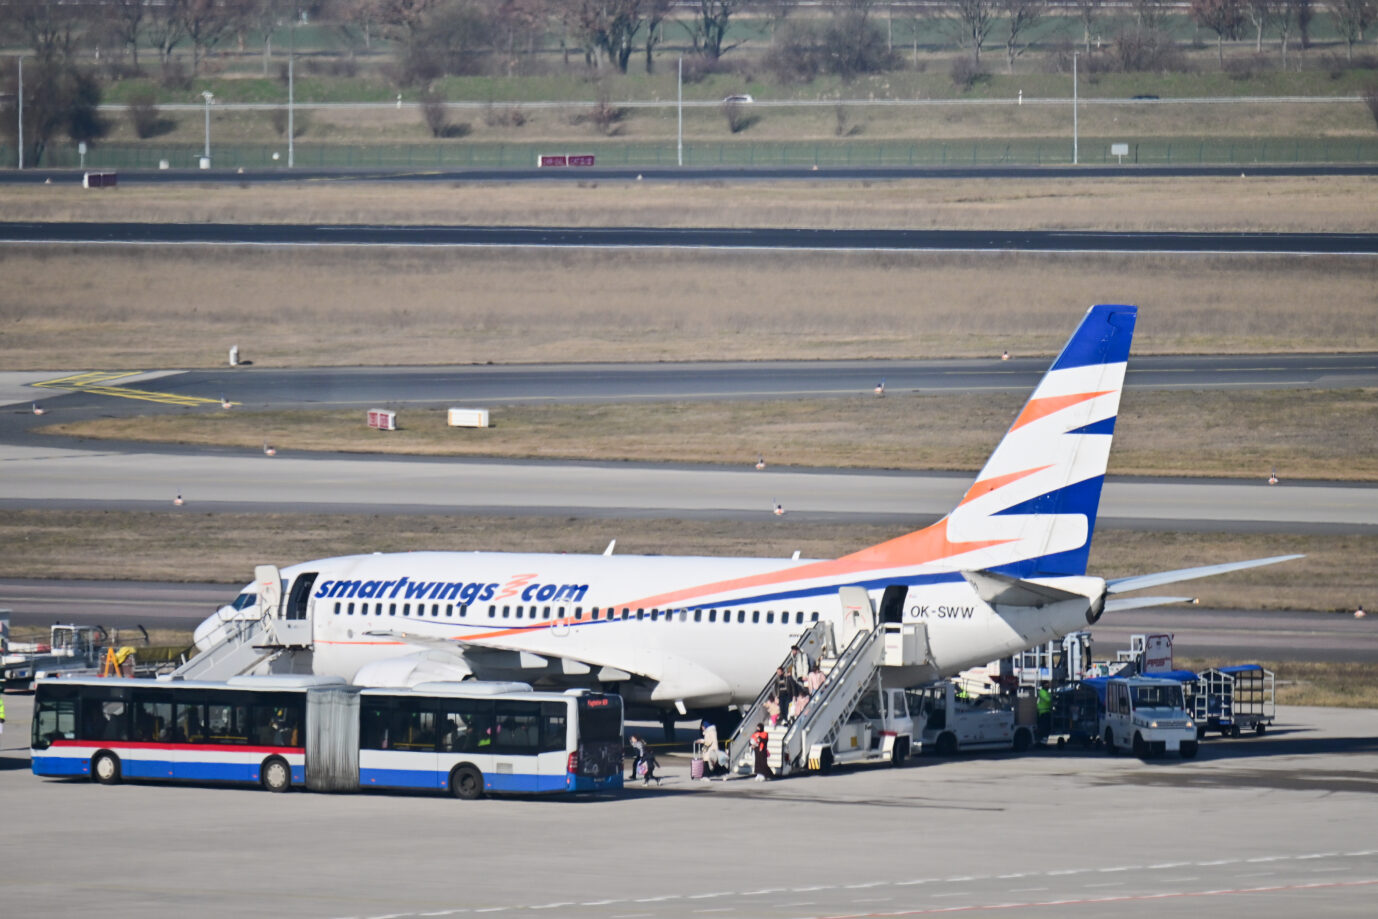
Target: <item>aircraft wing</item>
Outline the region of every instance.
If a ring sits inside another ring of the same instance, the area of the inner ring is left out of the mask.
[[[619,669],[564,656],[538,654],[515,647],[509,647],[487,640],[482,645],[397,630],[369,630],[366,636],[387,638],[429,650],[442,651],[480,667],[484,666],[484,657],[489,658],[489,664],[535,670],[544,668],[558,660],[565,675],[581,675],[590,673],[597,667],[599,680],[627,680],[632,675]]]
[[[1106,585],[1107,595],[1169,584],[1236,571],[1269,565],[1305,557],[1300,554],[1287,555],[1200,567],[1181,569],[1144,575],[1107,580]]]
[[[1191,597],[1157,596],[1143,596],[1108,599],[1105,604],[1105,612],[1114,612],[1179,603],[1195,603],[1197,598]]]

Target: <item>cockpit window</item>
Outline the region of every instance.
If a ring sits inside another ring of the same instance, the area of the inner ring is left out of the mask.
[[[248,607],[255,605],[257,601],[257,597],[256,593],[246,592],[237,596],[231,605],[234,610],[242,610]]]

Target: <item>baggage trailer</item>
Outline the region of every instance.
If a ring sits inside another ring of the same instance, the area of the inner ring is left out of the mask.
[[[1244,730],[1262,735],[1275,720],[1275,675],[1257,664],[1246,664],[1205,670],[1199,676],[1192,699],[1193,715],[1197,723],[1198,737],[1204,737],[1209,730],[1219,731],[1224,736],[1239,737]]]
[[[1099,705],[1097,693],[1092,687],[1084,686],[1078,681],[1053,690],[1051,694],[1052,707],[1050,715],[1048,739],[1054,740],[1059,750],[1070,743],[1086,747],[1092,746],[1099,738]]]

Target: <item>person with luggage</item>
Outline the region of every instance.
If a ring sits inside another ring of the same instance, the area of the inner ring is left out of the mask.
[[[791,705],[798,683],[790,672],[782,666],[777,668],[775,676],[775,700],[778,706],[779,715],[787,725],[791,719]]]
[[[639,774],[643,781],[643,785],[648,785],[653,778],[659,786],[661,779],[654,774],[657,763],[654,751],[639,735],[631,735],[630,743],[635,752],[631,773],[628,777],[629,781]]]
[[[765,728],[764,722],[760,722],[750,738],[750,744],[754,754],[754,761],[755,781],[762,782],[773,778],[773,772],[769,764],[769,754],[768,749],[769,735]]]
[[[702,725],[702,737],[699,743],[702,766],[704,776],[724,774],[728,771],[727,754],[720,748],[717,727],[710,721],[705,720]]]

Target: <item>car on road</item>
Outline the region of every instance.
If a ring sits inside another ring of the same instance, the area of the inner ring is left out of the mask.
[[[731,94],[723,98],[723,104],[749,104],[754,102],[753,96],[745,93]]]

